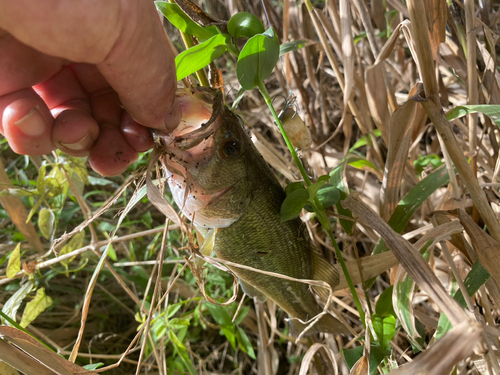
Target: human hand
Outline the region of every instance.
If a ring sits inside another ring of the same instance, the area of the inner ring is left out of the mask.
[[[0,0],[0,126],[0,133],[6,137],[12,150],[19,154],[43,155],[57,148],[73,156],[88,156],[92,169],[106,176],[119,174],[137,159],[137,154],[152,147],[153,140],[146,126],[168,132],[174,129],[180,121],[181,109],[175,97],[176,83],[174,59],[153,2],[145,0],[70,1],[58,0],[31,1],[27,0]]]

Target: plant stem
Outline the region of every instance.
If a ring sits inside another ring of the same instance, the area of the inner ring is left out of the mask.
[[[341,266],[352,294],[354,301],[364,328],[365,326],[365,315],[358,296],[344,260],[333,233],[330,222],[322,205],[316,195],[312,205],[323,228],[325,229],[329,236],[335,249],[336,256]],[[261,82],[258,86],[261,93],[273,116],[278,127],[291,154],[301,173],[307,187],[311,186],[311,181],[291,142],[288,137],[278,116],[272,104],[272,100],[263,82]]]

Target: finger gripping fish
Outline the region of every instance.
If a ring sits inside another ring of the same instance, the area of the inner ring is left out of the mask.
[[[299,279],[324,280],[334,288],[339,282],[338,271],[322,257],[312,245],[306,233],[305,226],[298,218],[282,223],[279,218],[280,207],[285,197],[285,193],[270,168],[256,149],[245,130],[241,119],[223,105],[222,94],[202,88],[203,100],[212,105],[212,115],[202,126],[196,129],[184,123],[170,136],[160,137],[160,146],[164,152],[162,162],[167,170],[169,185],[176,203],[187,217],[199,228],[206,228],[206,238],[214,246],[208,246],[219,258],[250,267]],[[238,277],[245,292],[262,300],[269,297],[293,318],[307,321],[323,311],[308,284],[283,279],[236,267],[228,266]],[[327,314],[320,318],[311,330],[334,333],[346,333],[346,328],[331,315]],[[306,327],[295,319],[291,319],[292,331],[295,335]],[[313,288],[325,301],[328,294],[325,288]]]

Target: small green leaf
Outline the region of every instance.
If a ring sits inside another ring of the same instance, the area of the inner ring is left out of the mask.
[[[97,369],[103,366],[105,364],[101,362],[97,362],[99,363],[90,364],[82,366],[85,369],[92,371]]]
[[[293,219],[299,215],[302,209],[308,201],[309,197],[308,191],[304,189],[300,189],[294,191],[284,199],[280,211],[280,221],[283,222]]]
[[[300,189],[306,190],[305,189],[303,182],[295,182],[288,184],[285,188],[285,192],[287,196],[291,194],[293,192]]]
[[[312,201],[313,201],[319,189],[324,185],[325,185],[326,181],[322,180],[320,181],[318,181],[310,185],[307,189],[309,193],[309,200]]]
[[[63,248],[59,251],[59,255],[63,255],[71,252],[74,250],[81,248],[83,245],[85,236],[85,232],[82,230],[82,231],[77,233],[69,240],[67,244],[63,246]],[[71,258],[63,260],[60,262],[68,271],[68,268],[69,264],[73,261],[74,257],[71,257]]]
[[[332,185],[328,183],[324,185],[323,185],[317,193],[317,197],[324,208],[329,207],[335,205],[340,199],[340,192],[337,188]]]
[[[419,174],[421,174],[425,168],[429,165],[431,165],[433,169],[435,169],[444,164],[444,163],[438,155],[434,154],[429,154],[431,155],[419,155],[419,157],[414,161],[413,165],[415,169],[415,171]]]
[[[45,295],[45,288],[41,288],[37,290],[35,298],[32,301],[28,302],[24,310],[22,318],[20,324],[24,329],[44,311],[51,306],[53,302],[51,297]]]
[[[257,34],[264,33],[265,29],[261,21],[257,17],[250,13],[246,12],[239,12],[232,16],[229,21],[227,27],[229,33],[237,38],[243,37],[246,38],[250,38]]]
[[[279,40],[271,27],[262,34],[258,34],[249,39],[241,51],[238,59],[237,68],[237,77],[242,87],[246,90],[250,90],[257,86],[262,85],[264,81],[271,73],[279,59]]]
[[[211,303],[206,303],[205,305],[214,319],[217,323],[218,324],[222,326],[225,325],[232,325],[232,320],[227,311],[223,306],[216,305]]]
[[[355,143],[350,149],[349,152],[351,152],[363,146],[366,146],[368,143],[369,141],[371,144],[371,138],[372,136],[376,137],[380,137],[382,135],[381,134],[380,130],[376,129],[373,131],[373,135],[369,134],[366,135],[362,137],[358,140]],[[369,139],[370,137],[370,141]]]
[[[155,1],[155,4],[158,10],[178,29],[186,34],[195,36],[200,42],[204,42],[206,40],[219,33],[218,29],[215,26],[203,27],[199,25],[186,15],[177,4],[161,1]]]
[[[395,332],[396,324],[396,318],[392,315],[388,315],[384,317],[377,314],[372,314],[372,323],[373,329],[378,339],[381,348],[387,351],[390,351],[390,342],[394,336]]]
[[[377,168],[369,161],[363,158],[353,158],[348,161],[348,165],[349,165],[355,168],[363,170],[370,169],[377,170]]]
[[[448,120],[452,120],[456,118],[461,117],[469,113],[481,112],[489,117],[496,125],[496,126],[500,128],[500,105],[461,105],[463,106],[458,106],[449,111],[446,116]]]
[[[232,325],[223,325],[222,324],[221,329],[224,335],[228,340],[233,348],[234,349],[236,349],[236,331],[234,325],[230,324]]]
[[[375,308],[376,314],[377,314],[383,317],[390,315],[396,315],[394,311],[392,299],[393,287],[392,285],[386,289],[384,290],[377,301],[376,307]]]
[[[34,285],[32,281],[29,281],[23,284],[22,284],[20,288],[9,298],[2,308],[2,312],[14,321],[16,321],[16,315],[19,308],[21,304],[26,297],[31,291],[33,289]]]
[[[226,44],[230,43],[228,34],[219,34],[214,36],[202,43],[188,49],[189,50],[184,51],[175,58],[177,73],[177,80],[180,80],[208,65],[223,54],[227,49]]]
[[[288,53],[294,51],[301,49],[305,47],[307,43],[307,41],[303,40],[294,40],[296,41],[291,41],[284,43],[280,45],[280,56]]]
[[[38,225],[40,230],[42,234],[46,239],[50,238],[53,232],[55,219],[55,216],[52,210],[45,208],[44,208],[40,210],[38,218]]]
[[[376,345],[372,344],[370,348],[369,369],[370,375],[376,374],[377,370],[377,366],[381,363],[385,356],[390,355],[390,352],[388,353]],[[359,346],[352,349],[343,349],[342,352],[347,365],[350,370],[354,366],[359,359],[363,356],[364,350],[364,346]]]
[[[470,271],[464,281],[465,286],[469,295],[469,296],[473,296],[484,283],[488,280],[490,276],[488,272],[483,268],[479,261],[476,261],[473,265]],[[453,327],[446,316],[443,312],[440,316],[435,336],[437,340],[440,338]],[[452,297],[463,307],[466,307],[466,303],[463,295],[459,288]]]
[[[6,274],[8,278],[14,278],[18,272],[20,272],[21,268],[20,253],[21,243],[18,243],[14,250],[12,252],[8,262],[7,267]]]
[[[198,373],[190,358],[189,359],[189,354],[186,348],[172,330],[168,330],[168,333],[169,337],[173,344],[177,352],[178,352],[183,364],[189,372],[192,375],[197,375]]]
[[[251,358],[255,360],[256,358],[254,350],[251,341],[248,337],[244,330],[240,327],[237,328],[236,334],[237,340],[240,347],[243,352],[248,354]]]
[[[343,200],[347,197],[347,188],[344,182],[343,175],[345,168],[346,164],[346,160],[344,160],[330,172],[330,184],[338,189],[340,196],[340,200],[336,203],[336,207],[338,214],[348,217],[353,217],[351,211],[342,207],[341,202]],[[354,221],[347,220],[343,219],[338,219],[342,227],[347,234],[352,234],[354,229]]]

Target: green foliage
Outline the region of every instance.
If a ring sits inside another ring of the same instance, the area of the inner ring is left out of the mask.
[[[431,166],[433,170],[444,164],[440,157],[434,154],[429,154],[431,155],[419,155],[417,159],[414,161],[413,165],[417,173],[420,174],[423,172],[426,167]]]
[[[452,120],[466,115],[466,114],[479,112],[484,114],[488,116],[496,125],[496,126],[500,128],[500,105],[494,104],[496,105],[465,105],[457,106],[450,110],[446,116],[448,120]]]
[[[273,29],[270,28],[263,33],[256,35],[249,39],[241,51],[238,58],[237,71],[238,80],[241,86],[246,90],[250,90],[257,86],[261,87],[265,79],[270,75],[279,59],[279,41]]]
[[[280,211],[280,221],[283,222],[293,219],[299,215],[301,211],[309,200],[309,192],[304,188],[293,191],[287,196],[282,204]]]
[[[155,1],[155,4],[158,9],[175,27],[186,34],[195,36],[201,43],[220,33],[216,26],[212,26],[204,27],[195,22],[185,14],[177,4],[161,1]]]
[[[229,33],[233,36],[237,38],[251,38],[257,34],[261,34],[264,33],[265,29],[261,21],[257,17],[250,13],[246,12],[239,12],[232,16],[228,23],[227,28]]]
[[[217,34],[202,43],[190,48],[178,55],[175,59],[177,76],[177,80],[180,80],[201,69],[222,55],[227,50],[230,39],[227,34]]]
[[[18,243],[14,250],[12,252],[10,256],[8,261],[6,273],[7,277],[11,278],[15,277],[17,273],[21,271],[20,251],[21,243]]]
[[[45,288],[39,288],[36,293],[35,297],[32,301],[28,302],[26,306],[21,320],[20,325],[25,328],[34,320],[44,311],[53,304],[53,299],[45,294]]]

